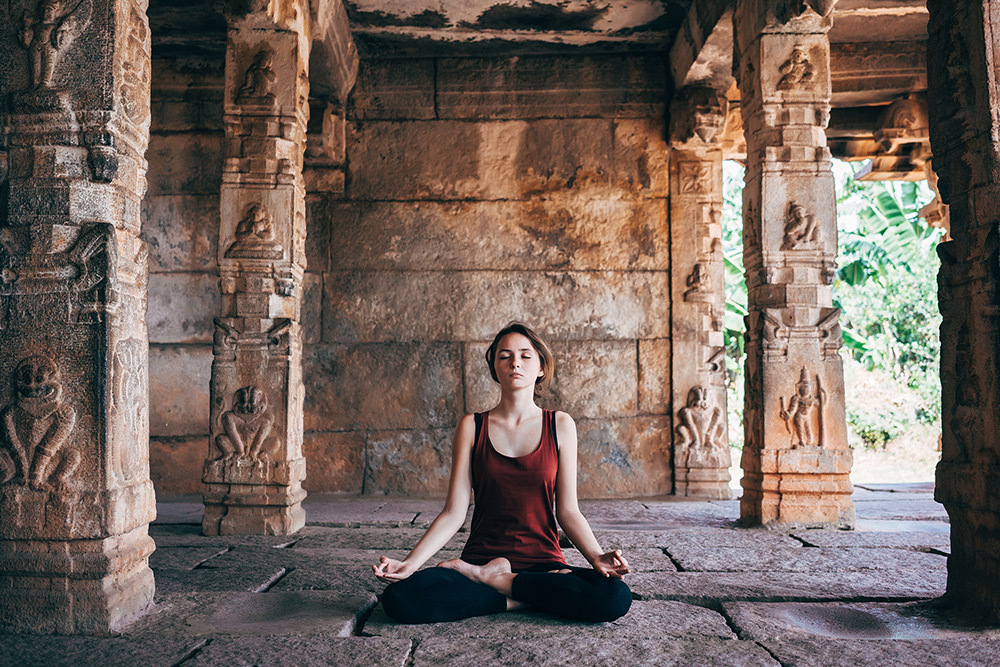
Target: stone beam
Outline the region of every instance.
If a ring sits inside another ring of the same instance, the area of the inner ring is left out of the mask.
[[[359,62],[358,51],[352,36],[347,14],[342,0],[311,0],[309,4],[310,18],[311,53],[309,67],[310,96],[315,99],[342,106],[355,83]]]
[[[723,92],[709,87],[693,86],[680,90],[671,108],[671,154],[670,203],[672,292],[671,323],[673,404],[675,408],[673,433],[674,491],[675,495],[723,499],[731,498],[729,467],[731,463],[728,440],[723,319],[725,304],[724,268],[721,239],[722,193],[722,132],[728,104]]]
[[[942,261],[938,282],[941,315],[942,457],[937,469],[935,498],[948,510],[951,526],[951,554],[948,560],[947,600],[987,623],[1000,623],[1000,457],[1000,306],[1000,279],[996,270],[1000,256],[996,235],[1000,219],[1000,144],[996,129],[1000,124],[1000,63],[996,49],[1000,32],[1000,5],[979,0],[929,0],[928,49],[935,55],[928,68],[930,137],[941,200],[948,205],[952,239],[937,248]]]
[[[703,2],[693,2],[674,40],[668,58],[671,76],[675,89],[696,82],[726,91],[732,81],[732,12],[733,0],[707,0]]]
[[[0,632],[109,634],[120,629],[152,604],[155,584],[147,559],[155,547],[146,530],[156,511],[148,463],[148,338],[146,326],[147,248],[139,236],[141,199],[144,193],[150,114],[150,40],[144,0],[84,0],[75,3],[41,0],[4,6],[3,24],[20,27],[0,40],[0,79],[4,124],[0,140],[0,402]]]
[[[747,148],[747,167],[744,192],[744,263],[749,297],[744,424],[742,522],[752,525],[802,525],[850,527],[855,523],[849,476],[852,460],[846,434],[839,309],[833,307],[831,286],[837,250],[834,184],[824,130],[829,117],[830,81],[829,31],[833,0],[738,0],[734,13],[735,51]]]
[[[905,41],[901,42],[884,42],[837,44],[831,45],[831,104],[836,107],[890,103],[900,97],[927,89],[927,44],[922,41]]]
[[[297,2],[274,3],[229,14],[224,99],[225,149],[220,203],[221,217],[219,255],[223,313],[215,320],[210,413],[210,448],[203,472],[205,511],[203,527],[204,534],[289,534],[304,526],[305,516],[302,506],[305,463],[302,452],[304,390],[302,385],[300,312],[305,270],[305,194],[303,166],[309,105],[309,55],[308,8]]]

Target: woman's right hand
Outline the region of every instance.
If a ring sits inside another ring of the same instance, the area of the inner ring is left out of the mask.
[[[387,581],[398,581],[408,578],[416,569],[411,564],[382,556],[377,564],[372,566],[374,575],[378,578]]]

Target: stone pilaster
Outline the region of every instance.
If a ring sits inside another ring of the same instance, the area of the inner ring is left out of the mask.
[[[216,322],[211,386],[210,449],[203,471],[205,511],[203,527],[205,534],[291,534],[302,527],[306,518],[303,510],[305,466],[302,450],[304,394],[301,373],[300,307],[305,267],[305,199],[303,164],[309,106],[309,63],[308,6],[303,2],[276,2],[247,13],[230,14],[226,58],[224,124],[226,135],[223,174],[219,255],[223,310]]]
[[[5,113],[0,148],[0,632],[105,634],[120,629],[151,605],[155,586],[147,558],[155,547],[146,530],[156,511],[148,463],[148,339],[146,323],[147,250],[139,236],[141,199],[144,193],[149,122],[150,40],[144,0],[33,1],[4,4],[10,39],[0,40],[0,89]]]
[[[1000,30],[1000,9],[995,2],[933,0],[929,3],[928,52],[936,55],[928,60],[930,136],[941,199],[948,207],[953,239],[938,246],[942,262],[938,285],[942,324],[942,459],[937,468],[936,499],[944,504],[950,517],[952,546],[948,564],[947,597],[955,604],[986,617],[992,623],[1000,622],[1000,471],[1000,282],[997,231],[1000,220],[1000,148],[996,129],[1000,123],[1000,64],[997,60],[997,35]]]
[[[725,302],[723,255],[721,239],[722,193],[722,153],[719,141],[725,121],[727,102],[724,95],[712,88],[693,86],[679,91],[671,108],[671,182],[670,199],[672,287],[671,304],[672,381],[674,414],[673,443],[674,491],[676,495],[726,499],[731,498],[729,468],[731,461],[728,443],[723,326]]]
[[[734,46],[747,146],[747,168],[744,193],[744,254],[750,313],[747,318],[744,470],[741,518],[747,524],[786,525],[853,526],[854,516],[849,477],[853,457],[847,443],[842,362],[838,353],[841,342],[839,311],[831,305],[837,246],[834,184],[824,130],[829,118],[830,65],[828,33],[833,0],[743,0],[736,3]]]

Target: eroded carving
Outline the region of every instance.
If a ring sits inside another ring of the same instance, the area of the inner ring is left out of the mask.
[[[822,18],[826,18],[831,15],[837,0],[785,0],[783,11],[779,16],[783,21],[787,21],[793,18],[798,18],[805,14],[810,9]]]
[[[92,0],[41,0],[33,15],[27,11],[23,13],[22,43],[29,53],[31,65],[31,82],[34,89],[51,88],[60,54],[80,35],[89,23],[92,11]]]
[[[264,102],[269,103],[274,101],[275,97],[271,90],[271,86],[276,80],[276,75],[273,69],[273,52],[267,47],[257,52],[247,70],[244,77],[244,83],[238,92],[236,99],[237,103],[252,102]]]
[[[724,430],[720,409],[709,404],[707,388],[697,384],[689,390],[686,405],[678,411],[679,424],[675,429],[677,436],[677,447],[682,450],[690,450],[689,458],[697,452],[708,452],[720,446]]]
[[[803,446],[824,446],[824,410],[826,399],[826,393],[821,384],[819,376],[815,375],[815,382],[807,369],[803,367],[800,372],[800,378],[795,392],[788,400],[788,405],[786,409],[783,397],[779,397],[780,415],[789,433],[793,435],[792,448]],[[818,434],[813,429],[813,413],[818,414]]]
[[[262,205],[254,204],[247,211],[244,217],[237,226],[235,233],[236,239],[226,252],[224,257],[231,258],[276,259],[282,258],[283,248],[275,239],[273,220],[271,216]]]
[[[700,301],[705,299],[711,292],[711,282],[710,275],[701,262],[697,262],[694,266],[691,272],[686,279],[686,284],[687,288],[683,294],[684,301]]]
[[[795,45],[790,56],[780,67],[779,71],[782,76],[777,85],[778,90],[790,90],[801,87],[811,87],[815,81],[816,71],[804,48],[799,45]]]
[[[10,484],[29,487],[41,491],[54,491],[53,478],[58,486],[65,486],[69,477],[80,464],[81,454],[67,444],[76,422],[76,411],[63,401],[59,369],[50,358],[39,355],[23,359],[15,369],[12,378],[13,400],[0,413],[3,426],[3,448],[0,452],[0,486]]]
[[[818,228],[815,216],[811,214],[801,205],[792,203],[789,207],[785,222],[783,243],[780,249],[785,250],[805,249],[814,247],[818,240]]]
[[[688,86],[679,91],[671,110],[672,141],[684,143],[696,136],[706,145],[713,142],[725,124],[728,105],[727,97],[716,89],[705,86]]]
[[[119,96],[124,112],[133,122],[143,125],[149,122],[150,117],[148,99],[148,93],[150,86],[150,66],[147,54],[148,32],[145,18],[133,7],[131,11],[129,33],[127,42],[130,56],[122,60],[122,82],[119,88]]]
[[[224,413],[221,418],[224,433],[216,437],[216,444],[222,455],[215,460],[230,461],[236,459],[245,459],[256,460],[270,456],[271,445],[268,441],[271,434],[273,423],[266,395],[260,388],[250,385],[237,390],[234,395],[232,409]]]

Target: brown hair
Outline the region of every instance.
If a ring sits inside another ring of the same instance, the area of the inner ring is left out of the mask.
[[[523,322],[512,321],[500,330],[487,350],[485,355],[491,377],[495,382],[499,383],[494,364],[498,347],[502,338],[511,333],[518,333],[528,338],[539,357],[541,369],[543,373],[540,377],[536,378],[534,392],[537,397],[547,386],[554,371],[555,362],[550,348],[540,336]]]

